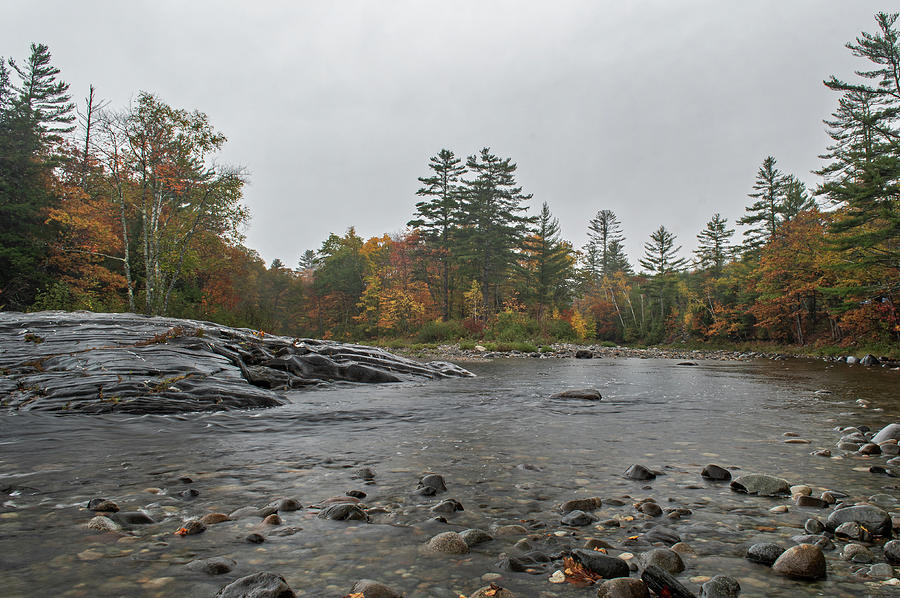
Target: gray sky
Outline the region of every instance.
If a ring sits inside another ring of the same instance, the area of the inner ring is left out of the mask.
[[[533,213],[545,200],[560,221],[563,236],[579,247],[585,242],[587,221],[600,209],[612,209],[623,223],[629,255],[634,263],[650,233],[662,224],[677,234],[687,256],[707,220],[718,211],[732,223],[743,214],[758,166],[768,154],[812,187],[828,140],[822,121],[835,109],[837,97],[821,84],[831,73],[846,78],[863,63],[843,47],[862,31],[875,31],[874,12],[898,8],[867,0],[641,1],[310,1],[295,2],[117,1],[0,1],[0,55],[25,59],[32,41],[47,43],[76,100],[84,97],[91,82],[114,107],[123,107],[142,89],[175,107],[202,110],[229,139],[220,161],[247,167],[252,177],[244,198],[253,215],[246,242],[268,262],[276,257],[293,266],[304,249],[317,249],[330,232],[342,233],[351,224],[365,237],[401,231],[413,213],[419,176],[427,175],[427,160],[444,146],[465,157],[485,146],[518,163],[519,182],[533,195]]]

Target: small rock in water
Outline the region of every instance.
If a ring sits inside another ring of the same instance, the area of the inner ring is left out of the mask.
[[[233,520],[237,520],[248,517],[254,517],[259,516],[259,511],[256,507],[246,506],[237,509],[233,511],[228,515],[229,519]]]
[[[726,469],[714,464],[708,464],[701,472],[701,476],[706,479],[716,481],[727,481],[732,479],[731,473]]]
[[[725,575],[717,575],[701,586],[700,598],[738,598],[741,588],[740,584],[735,578]]]
[[[576,510],[568,513],[561,518],[562,525],[573,526],[585,526],[589,525],[598,519],[593,515],[580,510]]]
[[[454,499],[447,499],[430,508],[431,511],[437,513],[453,513],[459,511],[464,511],[463,505],[458,501]]]
[[[221,523],[230,520],[228,516],[222,513],[209,513],[200,517],[200,521],[206,525],[212,525]]]
[[[695,598],[694,594],[691,592],[673,576],[659,567],[653,565],[649,565],[642,571],[641,578],[649,588],[659,596],[667,596],[671,598]]]
[[[596,401],[600,401],[602,398],[601,393],[596,389],[588,388],[586,389],[573,389],[564,391],[551,395],[549,399],[576,399]]]
[[[386,585],[371,579],[361,579],[354,584],[350,591],[350,595],[357,594],[361,594],[366,598],[402,598],[402,594]]]
[[[343,520],[368,521],[368,516],[364,510],[356,504],[352,503],[340,503],[333,504],[324,509],[319,512],[318,517],[324,519],[345,521]]]
[[[567,501],[561,505],[559,510],[564,514],[577,510],[587,512],[602,508],[602,499],[599,497],[592,497],[590,498],[575,499]]]
[[[268,525],[277,526],[283,524],[283,520],[276,512],[264,518],[261,524]]]
[[[295,594],[282,576],[269,572],[260,572],[237,579],[224,587],[216,594],[216,598],[295,598]]]
[[[792,497],[803,496],[810,496],[812,492],[811,488],[807,485],[803,484],[804,485],[795,485],[790,487],[789,491]]]
[[[826,562],[822,550],[817,546],[809,544],[800,544],[785,551],[775,562],[772,566],[773,570],[782,575],[796,579],[813,580],[824,579],[826,575]]]
[[[880,431],[875,434],[871,441],[874,443],[879,444],[888,440],[895,440],[900,441],[900,423],[891,423],[882,428]]]
[[[662,509],[659,505],[654,502],[645,502],[638,507],[639,511],[651,517],[659,517],[663,513]]]
[[[113,520],[124,525],[141,525],[152,524],[156,522],[146,513],[140,511],[128,512],[124,512],[120,511],[112,515]]]
[[[825,531],[825,527],[823,523],[819,520],[815,518],[807,519],[804,525],[804,529],[810,534],[820,534]]]
[[[865,444],[858,449],[858,453],[865,455],[877,455],[881,454],[881,447],[877,444],[870,442]]]
[[[889,564],[900,564],[900,541],[896,540],[891,540],[884,545],[883,549],[885,558]]]
[[[345,493],[348,497],[362,499],[367,496],[366,492],[359,490],[350,490]]]
[[[856,563],[870,563],[874,561],[874,556],[870,550],[864,546],[859,544],[852,543],[845,545],[841,553],[842,559]]]
[[[468,553],[469,549],[468,545],[457,532],[449,531],[438,534],[430,539],[427,544],[427,547],[430,551],[438,553],[459,555]]]
[[[90,529],[99,531],[110,532],[120,531],[123,527],[106,516],[94,516],[87,524],[87,528]]]
[[[482,529],[467,529],[459,533],[460,536],[469,547],[473,546],[493,540],[493,536]]]
[[[300,502],[292,498],[281,498],[274,501],[267,506],[271,507],[275,507],[278,512],[287,512],[296,511],[302,508]]]
[[[747,551],[746,558],[750,561],[768,566],[773,565],[780,556],[785,552],[785,548],[779,545],[772,543],[758,543],[750,546]]]
[[[802,507],[825,508],[829,506],[829,503],[823,499],[809,496],[800,495],[796,497],[795,501],[798,506]]]
[[[787,444],[810,444],[810,441],[805,439],[799,438],[788,438],[783,441],[783,442]]]
[[[833,550],[835,547],[833,543],[829,537],[824,535],[806,534],[792,536],[791,540],[797,544],[809,544],[814,545],[824,550]]]
[[[827,449],[818,449],[820,450],[813,451],[810,455],[816,456],[827,457],[831,457],[832,455],[831,451]]]
[[[99,498],[95,498],[90,500],[87,506],[88,509],[95,512],[119,512],[119,507],[115,502],[105,499]]]
[[[189,562],[185,567],[192,571],[205,573],[211,575],[219,575],[231,572],[236,565],[234,560],[223,557],[211,557],[213,558],[200,559]]]
[[[641,555],[639,559],[642,567],[646,567],[650,565],[655,565],[665,570],[674,575],[677,575],[685,570],[685,566],[683,561],[678,553],[672,550],[663,548],[658,548],[649,551]]]
[[[555,583],[557,584],[566,582],[566,577],[563,571],[559,570],[555,570],[547,580],[551,583]]]
[[[826,521],[826,527],[830,530],[834,530],[843,523],[850,522],[855,522],[861,525],[874,534],[889,537],[892,529],[892,523],[890,515],[884,510],[872,505],[859,505],[837,509],[830,514]]]
[[[260,534],[256,533],[251,533],[244,538],[244,542],[245,541],[252,544],[260,544],[265,542],[265,537]]]
[[[779,496],[789,494],[790,485],[787,480],[773,476],[758,474],[750,474],[739,477],[731,482],[730,486],[732,490],[743,493],[754,494],[761,496]]]
[[[593,572],[605,578],[626,577],[630,576],[630,569],[627,562],[619,558],[606,555],[598,551],[579,549],[573,549],[570,554],[574,560]]]
[[[844,523],[843,523],[834,529],[834,535],[839,538],[843,538],[868,542],[872,540],[872,534],[865,527],[854,521],[849,521]]]
[[[597,593],[598,598],[650,598],[650,594],[646,585],[642,580],[633,578],[621,577],[604,581],[598,586]]]
[[[173,533],[181,537],[199,534],[206,531],[206,525],[199,520],[193,519],[184,522],[183,526]]]
[[[472,594],[470,598],[516,598],[516,594],[493,583],[488,586],[480,588],[476,592]]]
[[[371,481],[375,479],[375,473],[372,469],[367,467],[364,467],[357,470],[354,475],[358,478],[365,481]]]
[[[634,480],[652,480],[656,478],[656,474],[644,466],[639,464],[634,464],[628,468],[624,474],[626,478]]]
[[[444,479],[441,475],[435,474],[427,474],[420,479],[418,486],[421,495],[432,495],[443,492],[447,490]]]

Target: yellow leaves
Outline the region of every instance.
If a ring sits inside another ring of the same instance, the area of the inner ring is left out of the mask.
[[[365,598],[364,593],[360,592],[358,593],[351,593],[347,595],[346,595],[342,598]]]

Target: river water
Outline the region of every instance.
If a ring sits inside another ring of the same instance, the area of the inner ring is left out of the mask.
[[[62,416],[10,414],[0,416],[0,496],[0,596],[210,596],[234,578],[264,569],[280,573],[300,596],[344,596],[357,578],[375,578],[409,595],[451,598],[472,593],[499,573],[499,583],[522,596],[596,596],[596,589],[549,584],[547,574],[514,573],[497,568],[500,553],[515,554],[519,536],[499,537],[457,557],[427,554],[421,545],[441,531],[522,523],[565,549],[594,536],[618,546],[647,523],[630,503],[651,496],[663,506],[691,508],[693,515],[665,524],[696,550],[679,578],[697,593],[703,578],[725,573],[739,578],[743,596],[877,596],[900,590],[864,582],[832,551],[827,581],[812,583],[788,581],[742,558],[749,543],[772,540],[788,547],[808,517],[826,515],[820,510],[795,507],[788,500],[737,495],[725,485],[702,482],[698,471],[709,462],[736,469],[733,473],[768,473],[821,489],[838,489],[859,500],[878,493],[900,497],[896,479],[867,472],[869,465],[885,463],[883,457],[826,458],[809,455],[815,448],[830,448],[837,457],[835,426],[867,425],[875,429],[900,419],[899,372],[803,360],[743,362],[700,361],[697,367],[677,366],[673,360],[624,358],[587,360],[507,359],[463,364],[479,377],[377,386],[346,385],[291,394],[292,405],[270,410],[166,416]],[[365,504],[387,509],[370,523],[319,520],[311,507],[283,514],[284,526],[261,531],[259,517],[211,525],[205,533],[182,538],[172,535],[184,519],[293,496],[306,507],[353,489],[366,491]],[[130,536],[86,530],[87,501],[95,497],[111,498],[124,510],[145,509],[158,523],[134,528]],[[596,515],[622,520],[622,528],[562,528],[555,506],[567,499],[592,496],[621,500],[625,505],[606,504]],[[187,561],[221,555],[238,562],[233,572],[216,577],[184,568]],[[433,499],[414,494],[418,480],[425,472],[438,472],[447,480],[448,492]],[[466,510],[448,517],[449,524],[429,522],[429,508],[443,498],[457,498]],[[554,391],[595,386],[605,397],[601,402],[547,399]],[[634,462],[667,473],[648,484],[624,479],[621,474]],[[366,484],[353,473],[363,466],[375,471],[374,483]],[[785,432],[795,432],[812,444],[784,444]],[[243,541],[254,530],[268,536],[259,546]],[[771,514],[769,507],[790,504],[788,514]],[[200,492],[195,499],[179,495],[190,488]]]

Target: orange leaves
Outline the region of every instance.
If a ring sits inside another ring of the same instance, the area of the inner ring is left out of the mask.
[[[183,537],[187,535],[188,535],[189,531],[186,527],[181,527],[172,534],[177,535]]]
[[[592,585],[604,577],[588,569],[583,565],[577,562],[571,557],[566,557],[563,562],[563,572],[566,577],[566,582],[578,586],[587,586]]]

